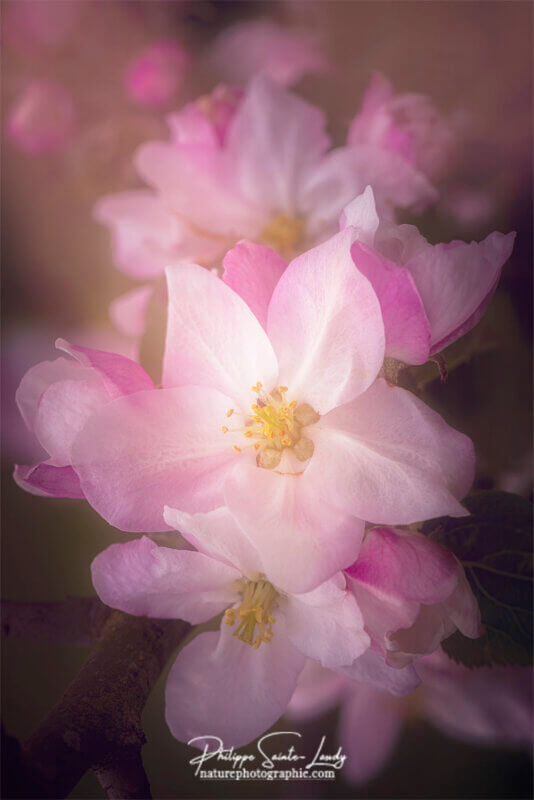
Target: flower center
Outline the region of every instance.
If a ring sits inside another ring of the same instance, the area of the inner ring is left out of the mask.
[[[237,627],[233,634],[242,641],[257,649],[264,642],[270,642],[274,635],[272,629],[275,619],[271,614],[277,603],[278,594],[273,585],[264,579],[254,581],[243,580],[243,588],[241,592],[242,600],[240,607],[227,609],[224,615],[224,621],[231,626],[238,622]]]
[[[293,217],[283,214],[278,214],[271,221],[262,231],[259,237],[259,241],[275,250],[282,256],[286,258],[290,258],[294,256],[298,246],[302,240],[305,228],[304,220],[297,217]]]
[[[297,404],[295,400],[288,402],[286,398],[288,388],[280,385],[269,394],[264,391],[260,382],[251,388],[258,395],[257,400],[251,407],[251,414],[245,416],[244,427],[239,429],[229,429],[226,425],[222,426],[223,433],[242,431],[244,437],[250,441],[250,445],[257,451],[256,462],[259,467],[270,469],[277,467],[280,462],[284,450],[290,450],[299,461],[306,461],[313,455],[314,449],[313,441],[303,434],[303,429],[319,420],[320,416],[308,403]],[[235,414],[234,408],[227,411],[227,418]],[[245,448],[234,445],[235,452],[240,452]]]

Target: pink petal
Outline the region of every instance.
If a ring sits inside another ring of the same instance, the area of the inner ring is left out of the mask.
[[[154,290],[151,285],[145,285],[126,292],[113,300],[109,308],[109,316],[115,327],[126,336],[136,339],[140,338],[143,334],[145,330],[148,305],[153,295]]]
[[[80,367],[78,380],[64,380],[55,382],[42,394],[34,421],[34,432],[38,440],[51,457],[50,463],[57,467],[69,466],[71,462],[71,448],[74,440],[92,414],[109,402],[110,397],[96,371]]]
[[[220,424],[230,401],[218,392],[199,387],[143,391],[111,402],[90,418],[73,445],[72,461],[88,501],[107,521],[125,531],[161,531],[167,528],[163,518],[163,507],[168,504],[184,508],[190,511],[209,510],[222,503],[222,482],[235,455],[221,431]]]
[[[359,395],[372,383],[382,365],[384,353],[384,332],[379,303],[368,281],[355,269],[350,255],[353,233],[351,229],[347,229],[292,261],[277,285],[269,307],[268,318],[268,332],[280,364],[280,381],[289,387],[292,394],[300,402],[308,402],[320,415]]]
[[[461,516],[466,513],[456,498],[463,498],[472,483],[474,471],[474,455],[472,442],[467,437],[448,426],[442,418],[409,392],[387,384],[383,379],[378,379],[370,389],[354,401],[334,410],[313,427],[315,451],[307,470],[316,483],[328,476],[330,503],[360,518],[382,524],[406,524],[441,515]]]
[[[241,104],[235,115],[227,137],[228,155],[235,169],[235,179],[244,199],[254,203],[261,201],[261,207],[273,215],[280,213],[295,216],[300,187],[311,169],[329,146],[329,139],[325,132],[326,122],[324,113],[297,96],[283,90],[265,76],[259,75],[252,79]]]
[[[234,569],[201,553],[158,546],[146,536],[129,542],[111,545],[94,559],[91,566],[93,585],[101,600],[107,605],[133,615],[161,618],[183,619],[194,624],[205,622],[236,602],[236,593],[231,584],[242,576]]]
[[[79,362],[82,366],[91,367],[99,373],[110,397],[112,398],[154,388],[154,384],[143,368],[135,362],[123,356],[103,351],[76,346],[62,339],[58,339],[55,346],[68,353]]]
[[[135,164],[140,176],[160,193],[167,208],[199,228],[204,234],[219,237],[219,247],[226,250],[238,238],[246,236],[252,239],[262,225],[262,217],[257,208],[246,202],[239,194],[235,186],[234,164],[232,159],[228,159],[224,151],[205,145],[185,145],[181,146],[160,142],[151,142],[142,146],[136,153]]]
[[[261,555],[267,578],[284,591],[305,592],[314,588],[351,562],[358,553],[363,533],[363,523],[334,509],[328,501],[328,486],[309,483],[306,472],[301,475],[282,474],[254,466],[242,461],[237,463],[225,486],[226,502],[237,522]]]
[[[340,228],[343,229],[349,226],[356,229],[358,237],[358,241],[370,247],[373,247],[375,235],[379,224],[379,219],[376,208],[373,191],[371,186],[367,186],[364,192],[353,199],[343,210],[340,217]]]
[[[386,337],[386,356],[411,364],[421,364],[426,362],[429,355],[431,334],[429,322],[420,296],[413,279],[407,269],[401,268],[359,242],[354,242],[351,252],[355,265],[369,280],[380,302]]]
[[[137,279],[151,279],[162,274],[169,261],[178,254],[182,242],[188,238],[184,223],[168,209],[159,197],[149,190],[136,190],[103,197],[97,201],[93,213],[96,220],[108,226],[112,233],[113,258],[117,266],[130,276]]]
[[[458,563],[459,578],[457,586],[455,590],[449,598],[444,602],[444,610],[450,617],[456,628],[458,628],[464,636],[471,638],[478,638],[482,632],[480,609],[467,580],[463,568]]]
[[[230,627],[222,623],[220,633],[203,633],[198,636],[180,652],[169,674],[166,690],[166,719],[172,733],[178,740],[187,743],[194,737],[216,736],[222,739],[225,747],[239,747],[246,744],[264,732],[282,715],[296,686],[298,676],[304,665],[305,659],[288,641],[285,634],[283,617],[279,617],[273,625],[274,639],[256,649],[235,638]],[[196,747],[202,747],[204,743],[197,742]]]
[[[224,274],[223,281],[243,299],[257,318],[263,328],[266,328],[268,307],[275,287],[286,268],[286,263],[273,249],[248,241],[242,241],[229,251],[223,259]]]
[[[532,706],[532,687],[531,672],[530,668],[493,666],[470,670],[456,665],[441,652],[421,660],[418,667],[425,681],[424,708],[427,717],[438,727],[450,736],[469,742],[497,746],[530,746],[532,742],[533,719]]]
[[[169,297],[168,324],[162,383],[166,386],[181,386],[189,384],[214,387],[239,403],[243,411],[248,410],[258,395],[250,389],[260,380],[269,392],[275,385],[277,377],[276,357],[265,332],[247,305],[236,293],[210,272],[194,264],[184,264],[167,270]]]
[[[401,703],[389,695],[368,686],[361,684],[355,685],[352,692],[341,709],[339,739],[343,752],[348,756],[343,771],[346,779],[354,783],[363,783],[379,773],[390,757],[398,741],[404,721]]]
[[[352,685],[347,678],[321,666],[315,661],[308,660],[299,678],[297,686],[285,714],[286,719],[300,721],[307,721],[322,714],[329,709],[336,706],[348,688]]]
[[[370,640],[363,627],[363,620],[354,596],[344,588],[337,588],[334,597],[329,598],[329,602],[314,602],[317,591],[288,597],[285,612],[287,634],[290,640],[302,653],[327,667],[336,667],[350,664],[361,655],[369,646]]]
[[[445,548],[422,535],[417,533],[382,527],[368,530],[357,559],[346,571],[352,578],[384,595],[425,604],[439,603],[448,599],[455,589],[458,582],[458,563],[452,554]]]
[[[306,231],[308,240],[312,243],[320,242],[335,234],[339,228],[337,224],[344,207],[364,190],[365,184],[355,162],[354,153],[350,148],[339,147],[330,151],[311,166],[299,189],[298,209],[302,218],[306,220]]]
[[[288,86],[295,84],[307,73],[323,72],[329,69],[329,64],[316,37],[305,30],[290,30],[264,18],[247,22],[241,22],[225,29],[213,42],[209,60],[215,72],[231,82],[242,84],[258,73],[266,75],[281,85]]]
[[[372,649],[368,649],[365,653],[350,666],[339,668],[338,672],[354,680],[366,683],[395,695],[399,696],[408,694],[416,688],[422,682],[412,665],[399,669],[389,666],[382,657]]]
[[[432,246],[428,245],[417,255],[404,265],[411,272],[421,296],[430,323],[432,335],[432,352],[439,350],[475,325],[489,300],[499,278],[502,267],[511,255],[515,234],[492,233],[481,243],[454,242]]]
[[[56,382],[64,380],[74,380],[87,378],[88,371],[83,371],[77,363],[65,358],[59,358],[53,361],[44,361],[30,368],[23,377],[16,393],[16,401],[21,414],[28,429],[33,431],[35,419],[40,399],[44,391]]]
[[[179,510],[166,507],[164,515],[165,521],[170,527],[180,531],[185,538],[201,552],[238,569],[240,573],[251,578],[256,577],[258,573],[266,573],[259,553],[242,531],[228,509],[224,507],[217,508],[207,513],[188,514]]]
[[[438,193],[426,176],[402,156],[395,152],[384,148],[373,143],[366,143],[353,146],[352,169],[359,176],[361,188],[368,185],[372,186],[377,200],[381,206],[386,205],[402,208],[411,208],[419,212],[438,199]]]
[[[85,498],[80,486],[78,476],[70,466],[58,467],[45,463],[29,466],[15,465],[13,477],[19,487],[32,494],[45,497]]]

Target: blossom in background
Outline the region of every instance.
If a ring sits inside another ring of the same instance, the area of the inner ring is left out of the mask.
[[[127,69],[124,80],[126,91],[131,100],[141,105],[153,108],[158,108],[167,106],[175,99],[177,94],[182,87],[190,66],[190,58],[184,47],[176,41],[166,40],[151,45],[145,48],[133,58]]]
[[[334,67],[326,57],[318,37],[302,28],[292,30],[281,26],[268,19],[261,19],[236,24],[224,30],[215,40],[210,48],[208,62],[217,76],[230,83],[243,85],[256,74],[264,74],[282,86],[290,86],[296,83],[306,74],[330,72]]]
[[[431,99],[425,95],[413,93],[395,94],[392,84],[381,73],[374,73],[364,95],[360,111],[351,122],[347,138],[348,144],[355,147],[368,146],[397,156],[430,181],[443,177],[456,158],[458,147],[458,124],[453,117],[447,118],[436,109]]]
[[[377,213],[372,188],[368,188],[344,209],[341,221],[357,230],[357,239],[352,248],[352,256],[357,267],[370,281],[380,301],[386,336],[386,355],[411,364],[420,364],[470,330],[481,318],[497,286],[502,268],[510,256],[516,233],[502,234],[495,231],[480,243],[455,241],[445,244],[430,245],[413,225],[396,225],[389,220],[381,219]]]
[[[162,274],[166,265],[184,256],[206,264],[212,263],[243,237],[272,247],[284,257],[292,257],[335,233],[341,209],[370,183],[382,204],[390,206],[409,206],[428,198],[427,182],[412,174],[412,168],[399,158],[390,163],[381,151],[373,153],[366,147],[342,147],[330,150],[331,142],[325,131],[326,121],[323,112],[273,83],[263,75],[252,80],[244,93],[219,88],[170,117],[171,141],[147,143],[140,148],[134,160],[139,174],[152,188],[103,197],[95,206],[95,218],[111,227],[114,255],[118,267],[136,279],[152,279]]]
[[[471,670],[456,664],[439,651],[418,661],[417,670],[424,682],[410,697],[396,697],[369,684],[353,681],[336,672],[308,661],[300,676],[298,685],[286,713],[288,719],[299,722],[318,716],[335,705],[340,705],[338,737],[347,759],[343,774],[350,782],[361,783],[373,778],[386,764],[399,740],[404,723],[416,716],[425,718],[448,735],[478,745],[517,748],[530,748],[532,741],[532,686],[530,669],[518,667],[483,667]]]
[[[122,355],[71,345],[60,338],[55,345],[72,357],[40,362],[25,374],[16,393],[17,404],[26,425],[49,456],[45,461],[30,466],[16,465],[14,477],[19,486],[31,493],[46,496],[83,498],[84,494],[80,486],[79,480],[71,465],[71,445],[77,434],[94,411],[119,396],[153,388],[151,379],[138,364]]]
[[[358,578],[338,573],[308,593],[295,593],[286,583],[273,580],[268,564],[263,559],[263,542],[255,547],[227,508],[221,507],[209,513],[189,515],[168,507],[165,511],[166,523],[180,531],[198,552],[159,547],[147,538],[111,546],[94,560],[92,570],[94,586],[104,603],[129,613],[158,617],[182,618],[198,625],[224,611],[220,632],[201,633],[181,651],[169,675],[166,691],[166,717],[172,733],[183,742],[207,733],[221,737],[227,746],[242,746],[263,732],[283,713],[307,658],[353,677],[366,678],[396,694],[406,694],[420,682],[411,663],[396,664],[394,668],[368,649],[371,641],[365,629],[374,627],[381,612],[386,626],[391,622],[393,603],[398,602],[397,627],[406,622],[406,606],[390,593],[376,594],[372,608],[367,600],[362,604],[351,586]],[[450,596],[460,567],[445,549],[430,542],[415,545],[415,558],[405,558],[398,564],[387,558],[373,542],[364,551],[363,574],[387,572],[389,584],[418,582],[427,603]],[[436,648],[446,632],[437,615],[431,618],[435,628],[432,637]],[[455,602],[466,606],[464,616],[469,616],[472,597],[466,593]],[[420,576],[421,565],[429,568],[429,577]],[[418,594],[417,589],[407,590],[410,597]]]
[[[87,499],[106,520],[125,531],[162,531],[162,507],[169,504],[188,512],[207,512],[226,504],[253,542],[262,542],[262,556],[273,578],[304,592],[355,560],[365,521],[387,524],[407,524],[434,516],[465,514],[460,502],[473,478],[474,460],[471,440],[454,430],[412,394],[377,378],[384,355],[383,326],[378,302],[367,280],[355,269],[349,252],[355,233],[349,228],[293,261],[278,280],[280,256],[257,245],[240,245],[229,257],[241,270],[240,285],[252,308],[222,280],[196,264],[181,264],[168,271],[169,311],[162,388],[120,398],[93,413],[72,445],[71,460]],[[256,270],[257,258],[262,258],[262,271]]]
[[[64,148],[71,140],[75,127],[75,112],[72,97],[59,83],[44,79],[34,79],[26,85],[9,110],[6,123],[8,137],[15,146],[24,152],[32,155],[56,152]]]

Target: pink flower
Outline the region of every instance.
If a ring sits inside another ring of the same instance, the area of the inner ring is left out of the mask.
[[[75,127],[75,118],[74,105],[70,94],[58,83],[42,79],[35,79],[27,85],[10,110],[7,119],[7,133],[12,143],[21,150],[31,155],[54,152],[60,150],[67,145],[71,138]]]
[[[374,777],[386,764],[399,740],[403,726],[414,714],[425,718],[450,736],[481,746],[530,747],[532,740],[532,687],[529,669],[518,667],[484,667],[471,670],[455,664],[438,650],[434,655],[425,657],[418,662],[417,669],[423,679],[422,685],[409,698],[395,697],[370,685],[350,680],[337,672],[323,668],[312,662],[307,662],[286,713],[290,720],[302,721],[321,713],[336,705],[340,706],[338,738],[347,759],[344,769],[344,776],[353,783],[362,783]]]
[[[318,38],[312,34],[301,29],[293,30],[284,28],[269,20],[261,19],[237,24],[224,30],[215,41],[210,51],[209,62],[217,75],[230,82],[243,85],[256,74],[262,73],[283,86],[290,86],[298,82],[305,74],[325,72],[333,69],[325,56]]]
[[[167,504],[193,514],[227,505],[252,542],[259,547],[272,579],[299,591],[307,591],[353,561],[358,552],[364,520],[386,524],[405,524],[443,514],[464,515],[460,502],[472,482],[474,459],[471,441],[454,430],[413,395],[376,378],[384,357],[383,326],[378,302],[367,280],[355,269],[349,252],[355,233],[349,228],[294,260],[278,279],[284,264],[276,254],[255,244],[242,244],[226,258],[234,271],[241,269],[240,286],[250,306],[228,285],[202,267],[184,263],[168,270],[169,311],[162,388],[117,398],[91,416],[73,444],[72,461],[87,499],[106,520],[125,531],[162,531],[162,508]]]
[[[132,614],[184,619],[194,624],[202,623],[225,611],[220,632],[201,633],[181,651],[169,675],[166,691],[166,718],[173,735],[183,742],[209,733],[222,737],[227,746],[241,746],[262,733],[282,714],[296,686],[297,678],[308,657],[328,666],[350,664],[367,649],[369,642],[356,601],[346,589],[344,577],[339,573],[309,593],[296,594],[283,584],[274,584],[260,554],[239,528],[226,509],[220,508],[208,515],[192,516],[167,508],[164,516],[171,527],[178,527],[198,552],[160,547],[147,538],[112,546],[97,557],[92,566],[93,582],[100,597],[107,604]]]
[[[420,364],[470,330],[481,318],[496,288],[502,267],[511,254],[516,233],[502,234],[495,231],[480,243],[455,241],[446,244],[430,245],[414,226],[393,224],[387,220],[380,220],[376,210],[372,188],[367,187],[366,191],[347,206],[342,214],[342,222],[356,228],[358,241],[353,244],[352,253],[356,266],[370,281],[380,301],[386,334],[386,355],[411,364]]]
[[[145,106],[157,108],[169,105],[173,100],[183,84],[190,60],[189,55],[179,43],[174,41],[162,41],[148,47],[136,56],[129,66],[125,76],[125,88],[130,98],[135,102]]]
[[[167,120],[171,133],[171,139],[178,145],[207,145],[216,149],[222,148],[225,143],[229,128],[243,98],[245,92],[238,87],[219,84],[211,93],[207,94],[188,104],[181,111],[167,115]]]
[[[454,121],[441,115],[427,96],[411,93],[396,95],[390,82],[382,74],[374,73],[363,99],[361,110],[352,121],[348,136],[348,144],[355,147],[368,146],[382,150],[385,156],[395,156],[403,161],[419,174],[420,178],[433,180],[441,176],[451,164],[456,154],[457,138]],[[432,186],[428,184],[430,196]]]
[[[211,264],[243,237],[272,247],[288,259],[334,234],[341,209],[370,183],[383,204],[409,206],[420,198],[422,186],[411,178],[403,161],[393,166],[383,159],[382,151],[369,152],[367,148],[344,147],[331,150],[323,112],[279,87],[263,75],[252,80],[242,98],[222,88],[170,117],[171,141],[147,143],[140,148],[135,158],[137,170],[154,191],[142,190],[102,198],[95,207],[95,217],[109,226],[113,233],[115,258],[119,267],[135,278],[153,278],[177,258],[189,257],[203,264]]]
[[[17,404],[25,423],[49,456],[48,460],[29,466],[16,465],[14,475],[15,481],[23,488],[31,493],[46,496],[84,498],[78,477],[71,466],[71,446],[74,439],[92,413],[115,398],[126,394],[153,388],[152,381],[140,366],[124,356],[72,345],[59,338],[55,345],[73,358],[42,362],[29,370],[22,380],[16,394]]]
[[[480,612],[461,565],[449,551],[420,534],[384,527],[367,530],[358,558],[346,571],[349,586],[356,598],[364,616],[366,629],[371,637],[373,648],[383,656],[387,664],[393,667],[402,667],[413,662],[415,658],[433,652],[442,641],[458,629],[467,637],[476,638],[481,634]]]

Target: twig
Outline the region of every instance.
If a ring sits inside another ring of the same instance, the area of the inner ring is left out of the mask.
[[[96,598],[69,597],[59,602],[23,602],[2,600],[2,638],[12,638],[30,640],[69,642],[90,646],[98,636],[111,610]]]
[[[150,798],[150,788],[141,762],[141,748],[145,741],[141,725],[141,714],[151,690],[172,652],[189,632],[190,627],[186,622],[171,620],[149,620],[114,611],[106,621],[94,650],[61,699],[21,748],[17,767],[18,785],[13,796],[39,798],[65,798],[89,768],[93,768],[111,798]]]

